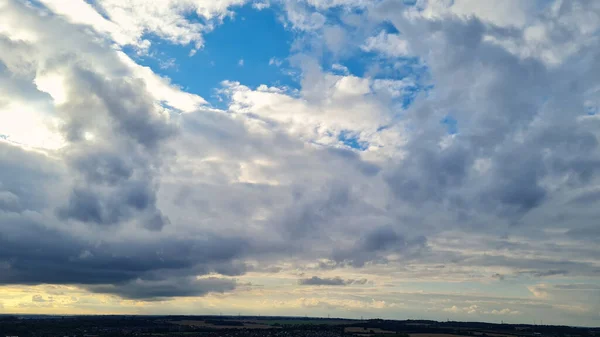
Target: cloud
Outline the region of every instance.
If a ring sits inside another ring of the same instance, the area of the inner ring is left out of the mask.
[[[558,275],[564,275],[568,274],[568,271],[566,270],[547,270],[549,271],[538,272],[534,272],[533,275],[537,277],[553,276]]]
[[[529,286],[528,289],[536,298],[546,298],[548,297],[548,293],[544,290],[544,287]]]
[[[321,278],[316,276],[310,277],[312,278],[299,279],[298,282],[299,285],[318,286],[336,286],[359,285],[363,285],[367,283],[367,279],[349,279],[345,280],[339,277],[329,278]]]
[[[316,298],[301,298],[297,300],[302,307],[311,308],[341,309],[352,310],[352,309],[356,310],[367,309],[374,309],[378,310],[388,308],[393,306],[393,303],[389,304],[384,301],[373,300],[369,301],[348,300],[338,299],[330,299]]]
[[[302,2],[288,2],[284,4],[287,15],[286,14],[286,19],[292,27],[302,30],[313,30],[321,28],[325,24],[326,20],[325,16],[319,12],[313,11],[305,6]]]
[[[74,171],[83,176],[88,184],[74,187],[68,205],[58,210],[60,218],[106,225],[113,224],[131,217],[133,213],[142,212],[147,214],[146,227],[154,229],[161,229],[168,221],[155,206],[155,188],[152,173],[148,168],[155,161],[150,157],[158,153],[159,143],[171,135],[173,130],[162,118],[147,95],[138,89],[142,83],[106,81],[88,69],[68,69],[69,82],[74,85],[68,88],[70,95],[91,97],[90,101],[76,102],[61,105],[57,110],[65,116],[66,122],[63,128],[63,135],[71,142],[63,150]],[[108,123],[114,127],[112,143],[95,144],[85,140],[84,133],[89,132],[100,138],[106,139],[101,128],[86,122],[80,113],[85,105],[86,109],[95,111],[98,119],[104,117]],[[122,151],[128,147],[130,151],[127,156]],[[88,91],[80,90],[88,87]]]
[[[54,301],[52,297],[50,297],[47,299],[46,299],[41,295],[37,294],[32,296],[32,302],[44,303],[45,302],[52,302]]]
[[[492,274],[492,278],[496,279],[500,281],[504,281],[505,280],[505,276],[501,274],[497,273],[496,272],[493,276]]]
[[[234,290],[236,286],[236,282],[230,279],[210,278],[197,279],[195,278],[177,278],[179,279],[157,280],[142,280],[138,279],[122,284],[100,285],[91,285],[86,287],[89,291],[101,293],[109,293],[130,299],[155,300],[167,297],[182,296],[202,296],[208,293],[222,293]]]
[[[463,312],[469,314],[475,314],[480,312],[480,309],[478,305],[473,305],[466,307],[460,308],[455,305],[451,307],[443,309],[443,311],[453,313],[459,313]]]
[[[570,290],[599,290],[600,286],[599,285],[591,284],[558,284],[553,287],[557,289]]]
[[[302,279],[298,280],[298,284],[303,285],[314,285],[335,286],[340,286],[347,285],[347,281],[344,280],[338,277],[332,278],[320,278],[316,276],[314,276],[306,279]]]
[[[494,315],[517,315],[521,314],[521,312],[514,310],[509,309],[509,308],[499,310],[495,309],[490,312],[485,312]]]
[[[475,16],[481,19],[500,26],[522,26],[527,24],[528,17],[537,9],[535,4],[525,4],[521,2],[510,0],[502,3],[484,4],[477,1],[469,0],[458,0],[454,1],[436,0],[431,1],[424,1],[418,5],[424,8],[425,15],[436,17],[450,15],[456,15],[464,17]]]
[[[368,262],[387,262],[387,254],[399,254],[403,255],[407,258],[414,254],[418,254],[426,248],[427,240],[424,236],[408,239],[399,234],[390,226],[381,226],[366,233],[352,245],[346,248],[337,249],[333,251],[332,259],[339,263],[346,263],[358,267],[362,266]]]
[[[480,314],[489,315],[499,315],[506,316],[523,314],[517,310],[512,310],[508,308],[500,309],[484,310],[477,305],[472,305],[465,307],[458,307],[455,305],[448,308],[444,308],[443,311],[450,313],[457,314],[464,313],[470,315],[476,315]]]
[[[184,289],[188,284],[193,294],[204,294],[210,291],[225,291],[233,287],[232,281],[208,279],[193,280],[191,275],[203,275],[216,272],[226,275],[237,275],[239,267],[228,262],[243,252],[244,240],[231,240],[214,237],[201,240],[186,240],[174,239],[149,242],[116,242],[92,243],[55,229],[46,228],[30,216],[4,215],[1,221],[14,229],[4,231],[1,241],[0,259],[12,258],[0,279],[1,284],[68,284],[81,285],[96,292],[114,293],[126,297],[143,298],[141,297],[190,296]],[[34,238],[43,234],[44,242],[39,242]],[[156,290],[156,295],[152,295],[152,290]],[[22,241],[14,241],[18,238]]]
[[[370,52],[377,52],[382,54],[388,57],[398,57],[405,56],[409,55],[408,43],[402,39],[399,35],[395,34],[389,34],[383,31],[378,34],[378,35],[370,37],[366,40],[364,44],[361,48],[365,51]]]
[[[231,13],[228,9],[232,6],[244,4],[245,0],[211,1],[165,0],[150,4],[143,1],[131,1],[125,4],[109,0],[102,0],[89,4],[82,1],[77,1],[72,5],[66,6],[61,1],[51,0],[43,0],[44,4],[56,12],[64,16],[70,21],[77,24],[86,24],[101,32],[109,34],[116,42],[123,45],[128,44],[133,45],[143,50],[148,48],[150,42],[144,38],[146,34],[151,33],[171,43],[184,45],[193,44],[195,49],[203,47],[203,34],[212,30],[217,23]],[[188,15],[192,13],[206,20],[206,22],[202,23],[190,20]]]

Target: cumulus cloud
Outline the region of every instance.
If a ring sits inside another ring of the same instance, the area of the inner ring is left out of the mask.
[[[389,34],[382,31],[378,35],[368,38],[365,43],[361,48],[366,51],[371,52],[377,52],[381,53],[386,56],[391,57],[396,57],[407,56],[409,53],[408,47],[408,43],[396,34]]]
[[[104,0],[96,1],[91,4],[78,0],[68,7],[56,0],[45,0],[41,2],[74,23],[89,25],[100,32],[108,33],[115,42],[124,45],[134,45],[142,50],[147,49],[150,43],[145,37],[148,32],[172,43],[186,45],[193,43],[195,50],[203,47],[203,34],[213,29],[215,24],[231,13],[229,9],[231,6],[244,4],[245,0],[212,1],[166,0],[157,1],[150,4],[144,1],[129,1],[125,3],[111,0]],[[205,23],[196,22],[189,19],[189,15],[193,13],[205,19]]]
[[[489,313],[493,315],[518,315],[522,313],[516,310],[512,310],[508,308],[505,308],[500,310],[495,309],[490,312],[485,312],[488,313]]]

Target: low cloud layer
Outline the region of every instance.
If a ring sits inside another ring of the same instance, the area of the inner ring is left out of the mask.
[[[339,277],[327,278],[323,278],[314,276],[310,278],[301,279],[297,280],[299,285],[312,286],[336,286],[359,285],[364,285],[369,281],[366,279],[348,279],[346,280]]]

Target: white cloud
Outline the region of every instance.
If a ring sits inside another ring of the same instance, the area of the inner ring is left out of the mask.
[[[274,65],[278,67],[283,63],[283,61],[278,59],[274,57],[271,57],[269,61],[269,65]]]
[[[332,70],[341,73],[341,75],[349,75],[349,72],[348,68],[340,64],[337,63],[332,65]]]
[[[238,83],[226,83],[224,91],[231,99],[230,110],[239,113],[251,113],[267,120],[277,121],[284,128],[308,141],[312,141],[323,144],[332,144],[337,143],[337,135],[344,130],[351,130],[365,136],[369,142],[369,135],[375,133],[376,129],[390,121],[384,106],[378,104],[374,98],[372,88],[378,89],[382,87],[380,82],[371,83],[371,81],[352,76],[342,76],[327,74],[316,83],[314,87],[308,88],[307,92],[302,91],[300,97],[295,97],[279,90],[271,90],[265,87],[253,90]]]
[[[40,105],[22,102],[12,102],[0,106],[0,134],[7,136],[6,140],[25,146],[37,148],[54,149],[60,149],[64,144],[64,140],[62,136],[56,132],[61,122],[57,118],[41,114],[37,109]]]
[[[512,310],[508,308],[506,308],[499,310],[495,309],[490,312],[489,313],[493,315],[517,315],[521,314],[521,312],[516,310]],[[486,313],[488,313],[487,311]]]
[[[548,296],[548,292],[543,288],[546,288],[542,285],[540,286],[529,286],[528,289],[533,295],[534,297],[539,298],[547,298]]]
[[[292,27],[301,30],[310,31],[319,29],[324,26],[326,21],[326,17],[322,14],[318,12],[313,11],[305,6],[302,2],[285,2],[284,4],[286,12],[286,19],[288,20]]]
[[[160,76],[155,73],[148,67],[139,65],[123,52],[116,52],[119,59],[131,70],[134,77],[142,79],[146,85],[146,89],[153,95],[156,100],[164,103],[173,108],[186,112],[190,112],[198,109],[207,103],[203,98],[197,95],[186,92],[176,86],[171,84],[169,79]]]
[[[407,56],[409,53],[409,47],[407,41],[403,40],[398,34],[390,34],[383,31],[375,36],[369,37],[361,47],[364,50],[368,52],[375,52],[380,53],[388,57],[396,57]]]
[[[511,0],[496,2],[485,2],[474,0],[419,0],[416,6],[424,8],[423,14],[429,17],[438,17],[446,15],[457,15],[465,18],[472,17],[476,17],[494,24],[502,26],[515,26],[522,27],[527,24],[527,21],[537,8],[535,2],[525,2],[517,0]]]
[[[271,6],[270,2],[267,0],[265,1],[256,1],[252,4],[253,8],[257,9],[258,10],[262,10]]]
[[[147,50],[150,42],[144,38],[148,34],[153,34],[172,43],[184,45],[193,44],[195,50],[203,46],[203,34],[213,29],[215,24],[224,17],[230,14],[229,7],[243,4],[247,0],[161,0],[149,2],[141,0],[128,0],[124,1],[106,0],[99,0],[93,6],[82,0],[75,0],[68,3],[58,0],[43,0],[42,2],[55,12],[66,17],[73,23],[90,25],[99,32],[106,33],[119,45],[134,45],[142,51]],[[205,24],[189,19],[189,14],[194,14],[206,20]]]

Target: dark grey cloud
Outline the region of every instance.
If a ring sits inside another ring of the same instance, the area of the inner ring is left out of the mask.
[[[364,285],[369,281],[366,279],[343,279],[339,277],[328,278],[324,278],[313,276],[309,278],[298,279],[298,285],[315,286],[337,286],[360,285]]]
[[[119,154],[103,149],[86,148],[85,151],[81,151],[70,158],[71,164],[77,171],[82,172],[85,180],[94,183],[113,185],[126,181],[133,175],[135,166],[139,164],[132,161],[131,157],[120,156]]]
[[[541,271],[533,272],[531,274],[536,277],[544,277],[560,275],[566,275],[569,273],[568,270],[558,270],[554,270]]]
[[[298,280],[298,284],[303,285],[313,285],[334,286],[344,286],[348,284],[349,283],[345,280],[339,277],[329,278],[322,278],[315,276],[314,276],[310,278],[302,279]]]
[[[40,188],[40,186],[50,187],[54,185],[53,183],[61,177],[61,168],[59,163],[49,159],[42,154],[24,150],[0,141],[0,210],[12,212],[22,212],[27,210],[38,211],[49,205],[50,196],[45,188]]]
[[[493,278],[499,280],[499,281],[503,281],[505,280],[505,276],[501,274],[497,273],[493,274],[495,275],[492,275]]]
[[[314,191],[307,191],[302,187],[298,187],[295,197],[298,201],[290,207],[290,209],[283,214],[282,225],[282,229],[287,236],[292,237],[303,237],[301,236],[315,237],[319,235],[319,230],[321,226],[342,213],[352,202],[352,194],[347,186],[337,181],[333,181],[326,185],[322,186],[316,194]]]
[[[245,239],[227,238],[211,235],[206,235],[200,238],[156,238],[149,241],[128,240],[118,241],[113,240],[85,239],[39,222],[41,219],[34,216],[10,213],[0,215],[0,284],[69,284],[91,289],[95,292],[104,292],[130,298],[150,298],[201,295],[211,291],[223,292],[235,288],[235,281],[226,281],[204,280],[200,282],[193,281],[197,275],[206,275],[212,273],[220,273],[224,275],[239,275],[245,272],[246,268],[243,263],[237,263],[232,261],[250,254],[251,245]],[[189,291],[184,290],[189,286]]]
[[[328,148],[324,150],[319,152],[319,155],[323,157],[324,160],[330,160],[337,157],[344,161],[347,165],[351,165],[355,167],[359,172],[367,176],[373,176],[380,172],[381,169],[378,165],[362,160],[359,155],[355,152],[347,149],[333,148]]]
[[[378,228],[371,231],[364,236],[359,244],[360,248],[361,248],[368,252],[374,252],[374,251],[391,249],[398,250],[402,250],[406,244],[405,239],[401,236],[397,234],[391,226],[386,226]]]
[[[37,294],[32,296],[32,302],[44,303],[45,302],[54,302],[54,300],[52,296],[48,297],[49,298],[45,298],[41,295]]]
[[[144,82],[134,78],[106,78],[89,68],[74,64],[65,70],[68,76],[67,81],[69,94],[81,98],[77,100],[72,100],[60,109],[67,121],[63,127],[63,131],[69,140],[75,143],[85,141],[85,132],[94,127],[90,123],[101,118],[107,118],[110,133],[132,140],[147,149],[152,150],[156,149],[160,143],[174,133],[175,129],[162,118],[158,112],[153,99],[146,90]],[[103,115],[91,119],[86,115],[90,110]]]
[[[187,277],[183,278],[160,280],[142,280],[138,279],[123,284],[97,285],[86,286],[86,289],[98,293],[108,293],[131,299],[154,300],[158,300],[171,297],[196,296],[202,296],[208,293],[222,293],[231,291],[236,288],[236,284],[235,280],[219,278],[206,278],[198,279],[194,277]]]
[[[68,205],[59,209],[57,214],[62,218],[104,225],[112,225],[129,219],[141,213],[141,225],[147,229],[160,230],[169,221],[156,206],[156,193],[158,186],[154,178],[156,168],[160,163],[160,144],[173,134],[175,129],[161,117],[154,104],[153,100],[145,90],[143,83],[137,80],[107,79],[90,70],[75,65],[67,69],[69,88],[69,94],[81,98],[60,106],[60,111],[67,121],[63,127],[64,136],[71,141],[69,145],[63,150],[74,172],[81,175],[81,181],[74,187]],[[89,145],[84,136],[85,132],[92,132],[94,136],[103,140],[102,145]],[[92,120],[86,115],[91,111],[97,115]],[[105,123],[108,128],[104,129],[97,126]]]
[[[492,176],[493,185],[486,191],[482,192],[482,199],[488,203],[486,206],[499,212],[501,215],[509,217],[526,213],[542,203],[547,194],[545,188],[540,185],[540,181],[546,174],[546,169],[539,155],[531,155],[527,158],[521,158],[522,149],[511,149],[513,152],[498,156]]]
[[[408,157],[403,160],[401,164],[386,175],[386,181],[395,195],[400,199],[404,201],[416,204],[421,204],[428,201],[440,201],[446,191],[451,188],[461,186],[464,182],[466,178],[468,166],[472,163],[473,159],[466,148],[454,147],[444,150],[434,150],[420,144],[414,144],[415,148],[411,149]],[[420,143],[421,140],[415,140]]]
[[[427,239],[422,236],[412,238],[408,238],[396,231],[393,227],[388,225],[375,228],[365,232],[351,246],[343,248],[335,248],[332,253],[332,260],[340,264],[348,264],[355,267],[361,267],[368,262],[387,263],[385,256],[390,253],[402,254],[407,260],[419,255],[427,246]]]
[[[169,221],[155,206],[156,200],[156,187],[150,182],[142,180],[140,181],[128,181],[118,186],[118,190],[111,193],[106,194],[101,187],[83,186],[75,187],[71,193],[67,206],[58,209],[57,213],[60,218],[65,219],[71,219],[101,225],[112,225],[131,218],[138,213],[146,211],[147,215],[142,218],[144,228],[159,230]]]
[[[600,201],[600,190],[594,190],[592,191],[584,192],[571,200],[568,202],[574,205],[582,205],[580,204],[587,205],[599,203],[597,202]]]

